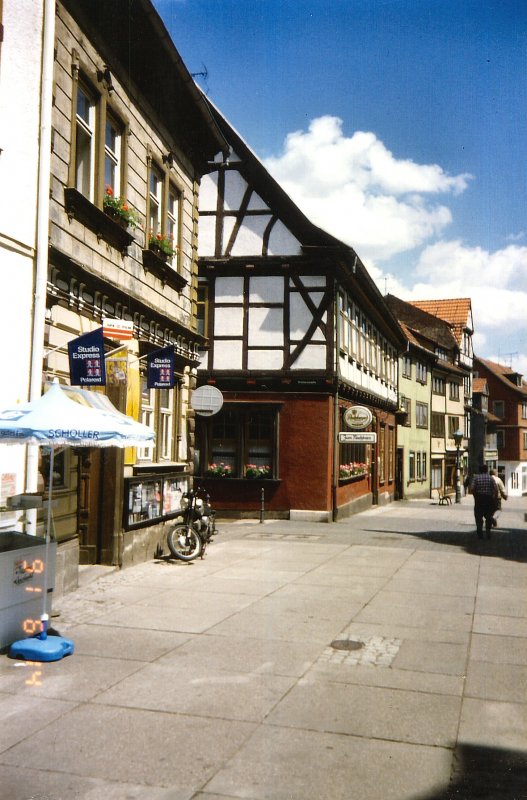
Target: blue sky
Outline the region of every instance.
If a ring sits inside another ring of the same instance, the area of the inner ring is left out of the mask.
[[[197,77],[198,83],[312,220],[354,246],[380,287],[405,298],[472,296],[478,354],[508,363],[527,373],[527,4],[524,0],[153,0],[190,72],[208,71],[207,80]]]

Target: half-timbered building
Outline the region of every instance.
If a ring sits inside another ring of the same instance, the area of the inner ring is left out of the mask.
[[[356,252],[310,222],[277,183],[231,125],[211,106],[216,122],[232,148],[228,160],[217,159],[201,182],[199,205],[199,265],[198,318],[209,342],[198,371],[198,383],[215,385],[224,395],[220,413],[196,419],[197,473],[209,489],[215,504],[223,514],[255,515],[264,508],[267,515],[328,521],[393,497],[395,468],[395,412],[397,408],[397,356],[405,343],[403,334]]]

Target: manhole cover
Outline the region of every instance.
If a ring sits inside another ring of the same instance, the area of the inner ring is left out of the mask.
[[[364,643],[359,641],[349,640],[334,640],[331,644],[331,648],[338,650],[343,650],[350,651],[359,650],[364,647]]]

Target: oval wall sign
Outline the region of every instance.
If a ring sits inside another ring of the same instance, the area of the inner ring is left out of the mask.
[[[371,424],[373,417],[372,412],[367,407],[361,406],[352,406],[347,409],[344,414],[344,423],[350,428],[357,430],[363,430]]]

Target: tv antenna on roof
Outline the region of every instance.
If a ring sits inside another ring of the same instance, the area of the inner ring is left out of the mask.
[[[513,358],[517,358],[519,355],[519,351],[514,351],[516,352],[511,352],[503,354],[498,353],[498,361],[504,360],[505,364],[509,366],[510,367],[512,367],[512,360]]]

